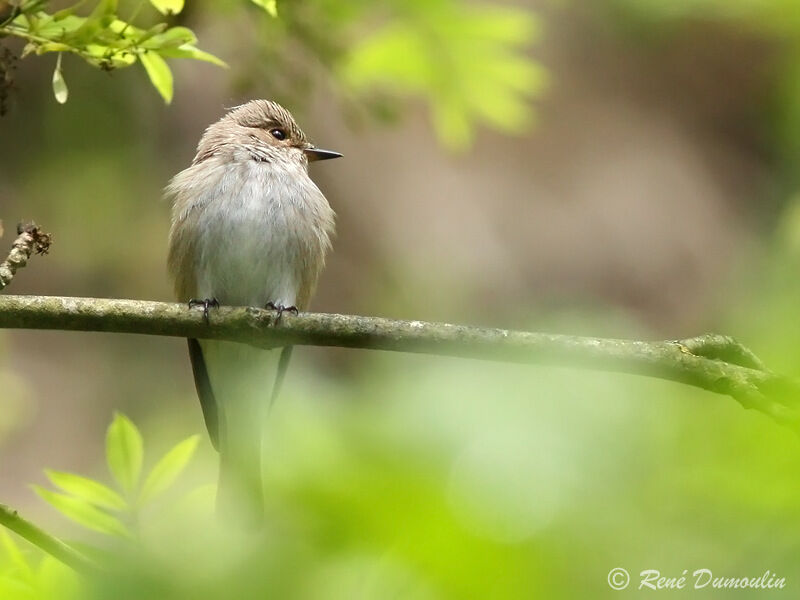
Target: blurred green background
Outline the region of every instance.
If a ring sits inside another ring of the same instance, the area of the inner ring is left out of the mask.
[[[189,163],[203,128],[242,100],[260,97],[283,101],[316,144],[343,152],[344,160],[312,166],[312,174],[338,214],[336,244],[313,304],[315,310],[618,337],[674,339],[713,330],[736,336],[776,371],[800,376],[800,283],[800,5],[790,0],[521,0],[517,2],[279,0],[277,20],[245,0],[190,1],[174,22],[193,28],[202,48],[229,62],[229,70],[194,61],[173,61],[176,97],[166,106],[138,67],[106,73],[65,56],[70,101],[58,106],[49,90],[55,56],[29,57],[17,63],[6,116],[0,118],[0,213],[9,246],[16,221],[34,219],[55,235],[51,253],[19,273],[7,293],[171,299],[165,268],[168,207],[159,197],[169,178]],[[198,454],[175,489],[139,516],[137,551],[122,547],[119,572],[97,581],[76,580],[20,542],[42,580],[12,592],[15,570],[8,555],[0,584],[8,597],[223,598],[605,598],[637,596],[638,572],[654,568],[673,578],[702,567],[728,577],[757,577],[769,569],[788,580],[781,591],[671,591],[675,597],[795,596],[800,588],[800,489],[795,472],[800,460],[798,437],[727,398],[644,378],[373,352],[298,348],[281,398],[271,415],[265,461],[269,518],[265,539],[243,539],[216,529],[211,516],[216,456],[207,440],[182,340],[100,334],[0,331],[0,498],[65,538],[106,545],[64,519],[31,491],[28,483],[47,485],[43,468],[83,473],[108,482],[102,440],[115,409],[128,414],[144,433],[146,467],[178,440],[203,432]],[[614,592],[605,578],[617,566],[634,574],[630,590]]]

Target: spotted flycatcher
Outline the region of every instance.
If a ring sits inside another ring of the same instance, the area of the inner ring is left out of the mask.
[[[334,214],[327,201],[308,175],[308,162],[339,157],[339,153],[313,147],[288,111],[272,101],[256,100],[232,109],[222,119],[208,127],[200,140],[192,165],[174,177],[165,191],[173,201],[168,264],[178,299],[203,308],[207,319],[209,306],[223,305],[269,307],[280,313],[306,309],[322,268],[334,228]],[[189,339],[189,352],[196,386],[210,438],[220,455],[218,510],[255,526],[263,516],[261,473],[262,415],[279,390],[292,347],[269,351],[231,342]]]

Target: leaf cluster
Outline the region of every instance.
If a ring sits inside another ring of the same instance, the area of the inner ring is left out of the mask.
[[[353,116],[363,113],[386,120],[392,119],[408,101],[422,101],[429,109],[431,122],[440,141],[450,149],[463,150],[472,145],[478,126],[486,126],[506,134],[525,134],[534,120],[530,102],[542,94],[548,83],[547,71],[527,54],[539,36],[540,22],[536,15],[524,8],[461,0],[356,0],[344,3],[337,0],[280,3],[280,19],[276,0],[226,0],[208,6],[212,20],[216,10],[230,22],[233,7],[238,8],[241,19],[234,23],[243,51],[249,46],[257,51],[249,62],[244,51],[234,80],[240,94],[250,87],[270,90],[270,97],[298,108],[320,82],[320,65],[333,90]],[[52,82],[56,100],[64,103],[69,96],[61,59],[63,53],[75,54],[93,66],[109,70],[141,64],[153,85],[168,103],[173,95],[173,78],[167,59],[187,58],[225,65],[220,59],[197,48],[197,38],[190,29],[161,22],[148,27],[137,27],[138,8],[128,20],[119,17],[118,0],[98,0],[88,15],[79,17],[77,10],[89,0],[56,12],[48,12],[46,0],[20,0],[4,22],[0,3],[0,36],[19,36],[27,41],[23,55],[58,53]],[[184,0],[148,0],[163,16],[175,15],[184,8]],[[247,8],[257,7],[272,18],[256,20]],[[147,0],[139,0],[139,9]]]
[[[138,537],[137,527],[139,513],[175,483],[193,456],[200,436],[191,436],[176,444],[160,458],[144,477],[142,473],[144,449],[141,433],[131,420],[121,414],[116,414],[106,433],[106,462],[115,484],[110,485],[75,473],[51,470],[44,471],[57,491],[39,486],[32,486],[36,493],[70,520],[90,530],[104,534],[130,547]],[[57,597],[62,599],[81,598],[81,581],[72,569],[51,555],[38,552],[31,546],[18,544],[14,536],[0,527],[0,597],[4,600],[32,600]],[[102,559],[105,554],[98,549],[85,544],[76,545],[82,550]]]
[[[34,485],[36,493],[68,518],[89,529],[106,534],[131,539],[135,537],[132,529],[135,525],[138,512],[171,486],[187,465],[197,446],[200,436],[194,435],[176,444],[155,464],[145,478],[141,477],[144,453],[142,436],[132,421],[123,415],[117,414],[108,429],[106,437],[106,462],[116,485],[110,486],[90,478],[73,473],[50,470],[45,471],[48,478],[59,491],[55,491]]]
[[[25,0],[13,7],[9,15],[0,24],[0,36],[14,36],[27,41],[21,57],[54,53],[58,55],[53,77],[53,89],[57,102],[67,102],[68,90],[62,68],[62,54],[67,53],[76,55],[92,66],[108,71],[130,66],[138,62],[145,70],[151,82],[166,102],[170,102],[173,95],[173,78],[165,58],[188,58],[225,66],[224,61],[197,48],[197,37],[190,29],[161,22],[147,28],[139,28],[133,23],[140,11],[143,1],[127,21],[118,16],[118,0],[99,0],[87,16],[79,16],[78,11],[87,1],[81,0],[72,6],[55,12],[46,11],[48,2],[40,0]],[[178,14],[183,8],[183,0],[150,0],[150,4],[163,15]]]
[[[438,139],[451,150],[464,150],[472,144],[478,126],[487,126],[507,134],[527,133],[533,120],[531,101],[541,95],[549,83],[545,69],[528,54],[540,35],[540,18],[528,9],[485,2],[466,2],[462,0],[355,0],[345,3],[334,0],[282,3],[280,19],[260,21],[256,42],[261,51],[256,60],[245,65],[240,84],[258,86],[267,84],[280,98],[296,107],[319,82],[319,64],[324,65],[333,88],[349,110],[390,121],[411,101],[426,104]]]
[[[525,49],[538,35],[538,23],[530,13],[522,9],[478,4],[466,7],[454,2],[438,2],[435,7],[413,2],[405,10],[405,17],[388,23],[358,43],[340,64],[340,75],[345,82],[358,91],[375,88],[424,97],[429,103],[433,125],[440,138],[449,146],[457,149],[471,145],[475,125],[482,123],[506,133],[514,133],[528,127],[531,115],[528,100],[540,94],[548,79],[544,70],[524,55]]]

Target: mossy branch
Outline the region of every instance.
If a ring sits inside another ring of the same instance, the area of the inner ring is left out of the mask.
[[[710,334],[678,341],[643,341],[597,338],[483,328],[418,321],[402,321],[371,317],[316,313],[284,314],[279,320],[275,311],[252,308],[223,307],[211,311],[209,322],[204,321],[202,311],[179,304],[130,300],[0,295],[0,328],[65,330],[125,333],[228,340],[265,348],[287,345],[333,346],[429,354],[507,362],[562,366],[648,376],[685,384],[732,397],[746,408],[757,410],[798,431],[800,383],[767,371],[754,354],[730,337]]]

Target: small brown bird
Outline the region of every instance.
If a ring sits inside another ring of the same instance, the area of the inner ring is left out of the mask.
[[[339,153],[318,149],[310,143],[289,112],[273,101],[255,100],[230,110],[222,119],[208,127],[200,141],[192,165],[174,177],[165,191],[173,201],[168,264],[178,299],[203,308],[207,319],[209,306],[225,305],[267,307],[280,312],[306,309],[328,252],[334,227],[334,212],[308,174],[308,162],[339,157]],[[189,339],[189,351],[197,391],[211,440],[221,457],[217,503],[219,512],[253,526],[263,518],[261,467],[262,419],[268,402],[278,394],[292,348],[268,351],[230,342]]]

